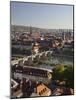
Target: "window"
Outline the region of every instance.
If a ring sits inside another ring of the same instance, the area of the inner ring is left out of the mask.
[[[40,91],[39,94],[40,95],[41,95]]]

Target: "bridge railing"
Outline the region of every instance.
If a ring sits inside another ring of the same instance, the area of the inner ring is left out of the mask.
[[[11,61],[11,65],[19,64],[19,61],[22,60],[23,60],[23,64],[26,60],[27,62],[29,58],[32,58],[32,61],[34,57],[35,58],[38,54],[40,56],[44,54],[45,52],[45,54],[50,53],[51,55],[53,51],[49,51],[51,50],[47,51],[46,51],[36,54],[33,55],[33,54],[29,56],[23,58],[19,58],[21,59]]]

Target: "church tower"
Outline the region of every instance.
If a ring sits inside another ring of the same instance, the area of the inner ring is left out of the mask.
[[[32,28],[30,24],[30,37],[32,33]]]

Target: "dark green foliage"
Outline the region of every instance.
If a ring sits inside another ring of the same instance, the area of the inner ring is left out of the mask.
[[[74,70],[73,66],[68,66],[65,70],[63,74],[64,79],[66,80],[66,86],[73,88],[74,88]]]
[[[65,81],[66,85],[65,83],[65,86],[68,87],[74,88],[74,69],[73,65],[64,65],[66,66],[62,65],[57,65],[53,70],[53,80],[61,80]]]
[[[57,80],[56,79],[58,80],[62,79],[63,76],[64,66],[65,65],[60,64],[56,65],[56,66],[53,70],[53,79]]]

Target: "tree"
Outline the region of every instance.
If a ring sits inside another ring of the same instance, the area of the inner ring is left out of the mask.
[[[56,65],[57,66],[53,69],[53,73],[52,77],[53,75],[53,80],[61,80],[65,81],[65,86],[67,87],[74,88],[74,66],[72,65],[66,65],[66,66],[62,64],[60,64]]]
[[[62,79],[64,70],[65,69],[63,64],[60,64],[56,65],[56,66],[53,70],[53,79],[57,79],[58,80]]]
[[[73,88],[74,88],[74,67],[72,66],[68,66],[67,68],[66,66],[65,72],[64,70],[63,76],[66,81],[66,86]]]

